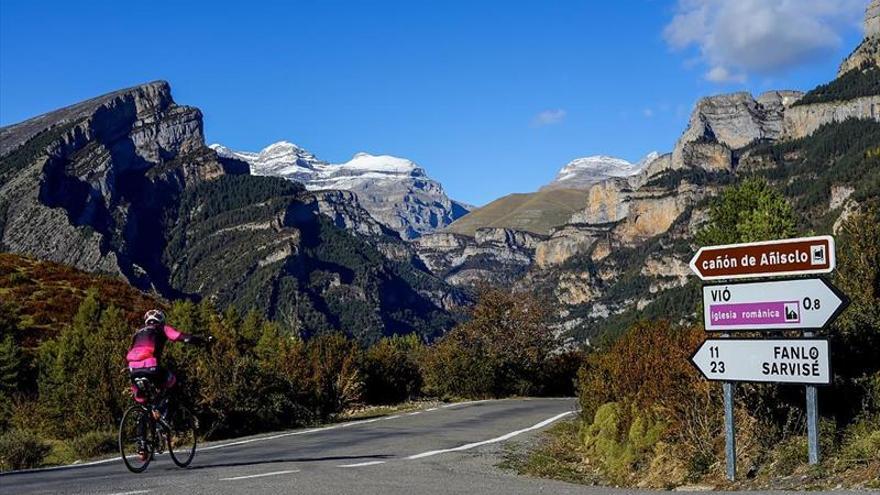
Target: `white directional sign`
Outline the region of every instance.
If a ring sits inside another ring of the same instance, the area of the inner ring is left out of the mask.
[[[829,384],[831,380],[828,340],[812,339],[782,340],[730,339],[707,339],[692,357],[691,361],[708,380],[719,381],[773,382],[807,384]]]
[[[703,291],[704,322],[706,331],[767,330],[806,329],[820,329],[834,319],[848,304],[847,298],[822,278],[777,281],[705,285]]]

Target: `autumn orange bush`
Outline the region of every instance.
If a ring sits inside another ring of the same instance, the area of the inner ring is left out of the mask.
[[[584,416],[590,418],[601,405],[608,402],[627,401],[640,408],[658,408],[673,409],[675,405],[693,394],[694,390],[705,388],[705,382],[689,362],[689,358],[704,339],[704,331],[695,327],[676,327],[664,321],[656,322],[643,321],[635,325],[605,351],[591,354],[579,372],[579,394]]]

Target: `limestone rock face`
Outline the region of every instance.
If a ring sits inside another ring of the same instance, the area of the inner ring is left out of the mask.
[[[636,188],[641,186],[650,178],[656,176],[665,171],[674,169],[675,168],[672,162],[672,153],[666,153],[661,155],[656,159],[647,165],[643,171],[637,176],[630,179],[630,183]]]
[[[222,163],[214,153],[204,148],[201,113],[198,109],[174,104],[168,83],[159,81],[116,92],[36,117],[27,121],[0,129],[0,208],[5,217],[0,244],[6,250],[68,264],[87,271],[121,274],[149,285],[151,266],[158,261],[149,254],[134,254],[152,244],[145,236],[165,200],[184,188],[234,171],[235,163]],[[119,257],[119,250],[132,252],[131,256]]]
[[[568,223],[577,224],[600,224],[620,221],[627,216],[629,203],[625,201],[631,191],[629,182],[622,179],[610,179],[594,185],[589,190],[587,201],[584,209],[575,213]]]
[[[536,234],[504,228],[481,228],[476,231],[475,240],[477,244],[491,244],[502,245],[514,249],[520,249],[533,250],[544,237]]]
[[[538,244],[535,253],[535,263],[538,268],[545,269],[551,266],[558,265],[577,255],[588,253],[597,240],[605,236],[609,229],[605,227],[594,227],[586,225],[567,225],[554,231],[550,238]]]
[[[533,263],[536,248],[547,237],[526,232],[499,228],[485,228],[477,230],[475,237],[450,233],[437,233],[425,235],[412,242],[419,258],[431,272],[443,278],[449,283],[458,286],[472,286],[484,283],[507,285],[520,278]]]
[[[732,151],[727,145],[716,142],[693,141],[684,143],[681,148],[681,157],[682,163],[693,165],[708,171],[729,171],[733,169],[732,160]]]
[[[865,38],[861,43],[853,52],[840,66],[837,76],[839,77],[851,70],[861,67],[866,64],[880,65],[880,0],[872,0],[866,10],[864,25],[865,33]]]
[[[309,194],[319,212],[330,218],[337,227],[356,232],[361,235],[368,236],[379,236],[388,234],[391,232],[377,221],[364,210],[360,206],[357,195],[348,191],[328,190],[326,191],[314,191]]]
[[[686,183],[673,194],[645,192],[631,198],[630,214],[627,219],[614,229],[615,238],[622,244],[627,245],[633,245],[668,231],[675,220],[690,206],[705,195],[705,191]]]
[[[834,122],[840,122],[849,118],[871,119],[880,121],[880,95],[857,98],[852,100],[794,106],[786,110],[784,121],[784,136],[788,139],[797,139],[811,134],[823,124]]]
[[[730,165],[724,158],[724,151],[715,144],[722,145],[730,150],[743,147],[757,140],[775,140],[781,137],[783,116],[787,107],[801,97],[802,93],[794,91],[773,91],[762,94],[756,99],[746,92],[727,94],[703,98],[699,101],[691,115],[688,127],[676,145],[671,158],[672,168],[693,167],[712,169]],[[709,158],[709,162],[700,161]]]
[[[568,306],[574,306],[591,302],[601,293],[586,272],[574,273],[568,272],[561,275],[557,286],[554,292],[557,299],[564,304]]]
[[[694,276],[687,262],[679,258],[672,256],[661,256],[655,255],[648,258],[641,270],[641,274],[651,279],[652,283],[649,287],[648,293],[654,294],[664,290],[685,285],[690,278]]]

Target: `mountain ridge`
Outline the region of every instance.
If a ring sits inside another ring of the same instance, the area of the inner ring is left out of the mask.
[[[440,183],[430,178],[423,168],[410,160],[390,155],[375,155],[364,152],[357,153],[349,161],[338,164],[331,164],[321,160],[301,147],[286,141],[279,141],[264,148],[259,152],[248,152],[236,151],[219,144],[211,144],[211,148],[222,156],[243,160],[248,163],[252,174],[279,177],[300,182],[309,190],[346,190],[358,195],[360,203],[375,218],[393,230],[397,231],[403,239],[412,239],[441,229],[467,213],[468,205],[449,199]]]
[[[615,177],[629,177],[637,174],[660,156],[659,152],[652,151],[637,162],[632,163],[624,159],[606,155],[595,155],[574,159],[560,169],[553,181],[539,188],[539,190],[558,189],[587,189],[592,185],[607,179]]]

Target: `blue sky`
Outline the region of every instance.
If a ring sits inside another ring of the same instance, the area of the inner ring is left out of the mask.
[[[840,62],[862,38],[858,22],[868,0],[724,0],[514,1],[288,2],[44,2],[1,0],[0,5],[0,123],[6,125],[102,93],[156,79],[169,80],[176,102],[201,108],[208,142],[219,142],[236,149],[257,150],[277,140],[291,140],[330,162],[346,161],[358,150],[406,157],[422,165],[455,198],[478,205],[512,192],[532,191],[551,180],[559,168],[575,157],[605,153],[635,161],[651,150],[669,151],[683,130],[694,102],[701,96],[739,90],[808,89],[833,77]]]

